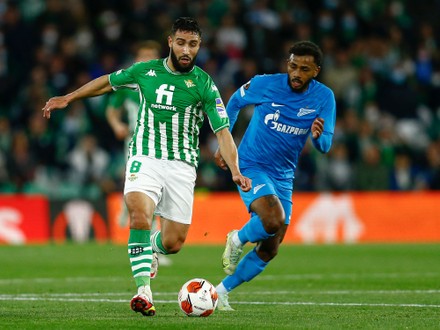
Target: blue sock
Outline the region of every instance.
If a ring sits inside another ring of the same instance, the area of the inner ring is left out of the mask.
[[[243,244],[250,242],[254,243],[263,240],[275,235],[274,234],[270,234],[266,232],[264,228],[261,220],[258,215],[255,214],[238,232],[238,236],[240,240]]]
[[[226,277],[222,282],[228,292],[232,290],[244,282],[248,282],[262,272],[268,264],[268,262],[265,262],[259,258],[257,254],[255,248],[247,254],[245,256],[239,263],[234,274]]]

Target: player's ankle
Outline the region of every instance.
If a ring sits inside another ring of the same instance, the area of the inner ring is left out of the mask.
[[[234,245],[238,247],[239,248],[240,248],[244,245],[242,241],[240,239],[238,234],[238,230],[237,232],[234,232],[231,238],[233,243],[234,243]]]

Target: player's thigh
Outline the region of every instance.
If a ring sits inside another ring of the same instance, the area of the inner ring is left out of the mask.
[[[283,206],[279,198],[274,194],[269,194],[271,195],[266,195],[259,198],[253,201],[251,205],[251,212],[258,214],[262,218],[284,218],[284,213]]]
[[[128,212],[130,216],[130,228],[135,229],[151,229],[151,222],[154,212],[155,206],[155,202],[149,196],[142,192],[133,191],[128,193],[124,197],[125,203],[127,207]]]
[[[151,220],[157,204],[161,198],[164,179],[161,169],[162,165],[161,160],[154,159],[144,156],[133,156],[128,161],[126,167],[124,190],[124,197],[130,217],[130,227],[133,229],[151,229]]]
[[[240,194],[249,211],[258,214],[264,223],[268,225],[273,222],[276,226],[290,223],[290,219],[292,207],[292,201],[293,181],[290,179],[276,179],[272,177],[267,173],[260,169],[252,169],[244,171],[245,175],[252,179],[253,190],[252,188],[250,192],[240,192]]]
[[[292,197],[293,185],[292,179],[281,179],[272,177],[266,170],[257,168],[246,168],[242,169],[242,174],[252,179],[252,188],[250,191],[246,192],[239,190],[240,196],[247,207],[249,212],[255,212],[261,217],[265,217],[267,212],[267,217],[282,216],[283,210],[286,219],[290,217],[291,205],[290,207],[282,201],[290,201]]]

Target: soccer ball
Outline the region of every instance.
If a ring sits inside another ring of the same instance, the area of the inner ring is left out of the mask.
[[[218,300],[218,296],[214,286],[207,280],[200,278],[195,278],[186,282],[181,288],[178,295],[178,301],[180,309],[188,316],[207,317],[213,313],[217,305]]]

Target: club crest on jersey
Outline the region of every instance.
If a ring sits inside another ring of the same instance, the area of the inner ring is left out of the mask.
[[[128,178],[128,180],[132,182],[138,179],[138,176],[137,175],[132,173]]]
[[[298,113],[297,116],[299,117],[307,115],[316,111],[315,109],[300,108]]]
[[[221,98],[217,98],[215,99],[216,103],[216,108],[218,113],[221,118],[227,118],[227,115],[225,107]]]
[[[300,128],[288,125],[278,121],[281,115],[280,111],[278,109],[275,113],[271,113],[266,115],[264,121],[265,124],[271,129],[281,133],[296,135],[304,135],[308,133],[309,132],[309,128]]]
[[[187,88],[195,87],[195,85],[192,80],[184,80],[185,84],[186,84]]]

